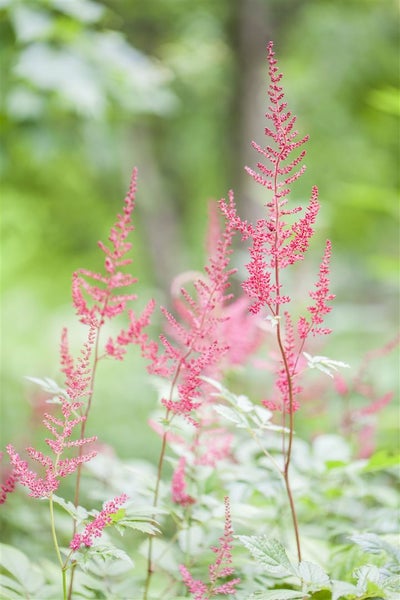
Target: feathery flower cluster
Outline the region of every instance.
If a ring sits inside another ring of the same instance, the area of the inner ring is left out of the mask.
[[[6,476],[5,480],[3,479],[4,483],[1,484],[0,489],[0,504],[4,504],[7,498],[8,494],[12,493],[15,489],[15,487],[18,481],[18,476],[14,469]],[[3,452],[0,452],[0,461],[3,457]]]
[[[96,441],[96,436],[72,440],[71,437],[75,428],[86,420],[86,417],[77,413],[83,402],[75,400],[84,394],[88,382],[86,377],[81,378],[82,374],[86,372],[89,355],[87,354],[80,360],[80,365],[74,373],[77,377],[75,385],[71,366],[67,378],[69,391],[73,397],[60,397],[62,418],[58,418],[48,413],[44,414],[43,423],[53,436],[54,439],[49,438],[45,441],[54,454],[53,458],[31,447],[26,448],[27,455],[44,468],[45,474],[41,477],[29,468],[27,461],[23,460],[11,444],[6,447],[13,467],[15,476],[21,484],[29,488],[31,497],[47,497],[58,488],[60,478],[64,478],[76,470],[82,464],[92,459],[97,454],[94,450],[85,454],[81,452],[82,447]],[[66,450],[79,447],[80,451],[78,457],[60,458]],[[85,384],[81,383],[85,380]]]
[[[355,433],[357,438],[358,458],[368,458],[374,451],[376,442],[375,437],[377,425],[377,420],[373,417],[382,410],[394,399],[394,392],[388,392],[381,395],[370,381],[368,376],[372,366],[372,361],[384,357],[394,350],[399,345],[400,339],[399,334],[382,347],[367,353],[356,375],[351,382],[347,383],[339,374],[336,375],[335,382],[336,389],[339,395],[346,399],[346,405],[348,405],[348,400],[356,395],[365,399],[368,403],[365,405],[357,408],[353,407],[345,411],[342,420],[342,428],[346,434]]]
[[[297,374],[297,365],[307,337],[311,334],[328,334],[330,329],[321,327],[325,316],[332,308],[326,304],[334,298],[329,289],[329,262],[331,251],[331,242],[327,242],[315,290],[309,293],[315,304],[308,307],[309,317],[301,316],[295,327],[287,310],[281,320],[281,305],[291,302],[290,294],[284,293],[281,275],[282,270],[304,259],[314,232],[314,225],[319,211],[318,190],[314,187],[307,207],[300,219],[293,216],[304,211],[300,205],[291,209],[286,208],[291,186],[304,172],[305,166],[300,166],[307,152],[302,148],[308,140],[308,135],[300,138],[295,128],[296,118],[287,108],[281,83],[282,74],[278,72],[272,41],[267,47],[270,81],[268,92],[270,104],[266,117],[273,125],[265,128],[265,133],[273,142],[264,148],[253,141],[253,146],[266,162],[257,162],[258,172],[246,167],[251,177],[271,192],[271,198],[265,205],[268,212],[267,217],[257,221],[255,225],[242,220],[235,209],[223,203],[221,208],[232,227],[241,233],[243,240],[250,239],[250,261],[247,266],[248,276],[242,285],[252,304],[249,309],[254,313],[265,311],[276,327],[276,337],[280,352],[274,396],[264,403],[271,409],[284,409],[290,413],[298,408],[297,396],[302,388],[293,382]],[[292,153],[299,149],[300,153],[292,159]],[[295,220],[290,224],[288,216]],[[295,329],[299,339],[295,340]]]
[[[240,582],[240,578],[235,578],[218,585],[218,579],[229,577],[234,574],[234,569],[232,566],[232,556],[233,530],[231,520],[230,505],[229,498],[225,497],[224,501],[225,505],[225,521],[224,534],[219,540],[219,545],[211,548],[216,555],[214,563],[209,566],[209,584],[207,585],[200,580],[194,579],[190,572],[184,565],[180,565],[179,568],[183,581],[188,589],[193,595],[194,600],[205,600],[220,595],[231,595],[236,593],[235,586]]]
[[[332,309],[327,303],[335,298],[335,295],[329,292],[329,267],[331,252],[331,242],[327,240],[323,259],[320,265],[319,278],[315,285],[316,290],[310,292],[310,296],[316,303],[308,307],[308,311],[311,316],[310,323],[303,315],[298,322],[298,332],[301,339],[306,339],[310,333],[317,334],[327,334],[331,333],[331,329],[318,326],[323,323],[325,315],[329,313]]]
[[[58,488],[60,479],[65,477],[77,470],[80,465],[92,459],[97,453],[93,450],[83,455],[82,448],[87,445],[98,440],[96,436],[85,438],[71,439],[76,427],[82,425],[87,417],[78,413],[83,405],[82,399],[91,394],[90,385],[90,366],[95,333],[94,329],[90,327],[87,341],[83,346],[80,357],[75,363],[69,352],[66,328],[62,331],[60,353],[61,370],[65,376],[65,394],[60,394],[59,399],[61,412],[61,416],[57,417],[49,413],[44,413],[42,422],[53,437],[45,440],[55,457],[48,456],[32,447],[25,448],[28,456],[43,467],[45,472],[43,478],[29,468],[27,461],[23,460],[11,444],[6,447],[16,476],[21,484],[29,488],[31,497],[47,497]],[[79,456],[61,459],[66,450],[79,448]]]
[[[213,372],[228,348],[219,342],[220,324],[224,321],[223,306],[231,296],[225,293],[229,285],[229,278],[236,270],[228,268],[234,231],[230,223],[227,223],[224,231],[218,241],[215,253],[210,259],[209,265],[205,267],[207,278],[198,278],[193,284],[196,294],[192,296],[184,287],[180,290],[181,298],[175,299],[175,306],[183,325],[166,308],[162,309],[174,342],[170,341],[165,334],[160,336],[163,352],[158,350],[156,355],[154,346],[144,344],[143,349],[145,354],[152,357],[152,363],[149,367],[149,372],[168,379],[172,382],[169,397],[163,398],[162,403],[170,413],[182,415],[193,424],[198,424],[190,414],[199,407],[202,384],[201,376]],[[229,193],[229,206],[233,211],[234,203],[233,194]]]
[[[121,269],[132,262],[131,258],[124,258],[131,248],[131,243],[126,241],[128,234],[134,230],[131,217],[135,206],[136,182],[137,172],[135,168],[132,174],[130,187],[124,201],[123,214],[118,214],[116,222],[110,231],[109,239],[110,247],[99,240],[98,245],[105,255],[104,268],[106,274],[96,273],[82,268],[73,274],[72,292],[73,303],[81,322],[97,330],[101,328],[107,319],[112,319],[126,310],[127,304],[137,298],[136,294],[121,293],[121,289],[137,283],[137,279],[125,273]],[[152,299],[145,308],[142,315],[137,318],[133,310],[129,311],[130,326],[127,331],[121,330],[120,334],[114,339],[110,337],[105,345],[105,351],[108,356],[121,360],[126,352],[126,346],[134,342],[145,347],[148,338],[141,330],[148,325],[151,314],[155,306]],[[148,348],[153,348],[152,344],[147,344]]]
[[[181,457],[175,470],[172,477],[171,487],[172,497],[172,501],[183,506],[188,506],[195,503],[195,499],[186,493],[186,486],[187,488],[185,477],[186,459],[183,457]]]
[[[123,494],[110,501],[105,503],[102,509],[92,522],[86,525],[82,533],[76,533],[70,543],[70,548],[75,551],[79,550],[81,546],[90,547],[93,545],[93,538],[101,537],[102,533],[106,526],[112,522],[112,515],[116,513],[121,506],[128,500],[127,494]]]

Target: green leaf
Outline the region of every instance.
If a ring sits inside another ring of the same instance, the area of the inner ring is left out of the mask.
[[[275,590],[262,591],[253,593],[247,600],[301,600],[309,596],[299,591],[284,589],[273,589]]]
[[[38,566],[30,562],[27,556],[19,550],[11,546],[4,544],[0,544],[0,566],[4,569],[9,572],[12,577],[20,584],[24,594],[37,594],[45,583],[43,575]],[[20,585],[12,587],[13,591],[18,591]]]
[[[269,410],[262,406],[256,405],[254,407],[254,415],[250,415],[252,419],[258,426],[263,427],[267,425],[271,419],[273,415],[272,411]]]
[[[373,533],[364,533],[362,534],[355,534],[348,537],[353,541],[362,548],[364,552],[371,554],[378,555],[384,552],[395,559],[400,565],[400,550],[381,537]]]
[[[354,570],[353,575],[357,580],[357,589],[359,593],[364,594],[367,592],[382,592],[382,591],[379,585],[380,581],[380,571],[378,567],[374,565],[364,565]]]
[[[99,542],[90,547],[81,549],[75,553],[75,559],[79,561],[79,565],[83,570],[87,570],[90,566],[91,560],[99,557],[105,560],[108,559],[113,559],[117,561],[123,561],[132,566],[134,565],[133,561],[125,551],[115,546],[111,543]]]
[[[87,510],[81,506],[75,506],[72,502],[64,500],[63,498],[53,494],[52,496],[53,502],[60,506],[75,520],[79,523],[81,523],[89,517],[89,514]]]
[[[125,517],[126,513],[126,509],[124,508],[119,508],[116,512],[110,515],[111,520],[111,524],[114,525],[120,521]]]
[[[241,413],[232,408],[220,404],[218,405],[213,405],[216,412],[228,420],[236,424],[236,426],[243,428],[249,428],[250,425],[246,417]]]
[[[284,546],[278,540],[264,536],[241,536],[234,536],[246,547],[257,562],[265,567],[268,574],[278,577],[297,574],[287,555]]]
[[[19,582],[12,578],[6,575],[0,575],[0,585],[1,597],[2,599],[6,597],[4,594],[12,594],[11,598],[21,598],[24,591],[23,586]]]
[[[160,533],[160,529],[154,524],[148,521],[130,520],[125,519],[115,524],[115,527],[120,534],[123,535],[125,529],[128,528],[142,532],[151,535],[156,535]]]
[[[340,598],[351,596],[356,597],[357,593],[357,587],[352,584],[348,583],[344,581],[336,580],[332,580],[332,600],[340,600]]]
[[[381,470],[392,467],[397,467],[400,462],[400,456],[391,454],[385,450],[380,450],[371,456],[368,461],[367,464],[363,467],[363,471],[366,472],[378,470]]]
[[[323,589],[330,588],[330,580],[328,576],[324,570],[318,565],[314,563],[307,561],[302,561],[299,565],[297,569],[298,575],[302,580],[305,586],[307,591],[315,591]]]

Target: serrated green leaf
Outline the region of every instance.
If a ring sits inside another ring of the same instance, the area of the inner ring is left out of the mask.
[[[400,565],[400,550],[379,536],[373,533],[364,533],[362,534],[355,534],[348,537],[353,541],[362,548],[364,552],[371,554],[378,555],[384,552],[395,559]]]
[[[254,408],[254,414],[250,416],[252,419],[258,426],[263,427],[267,425],[271,419],[273,415],[272,411],[269,410],[264,407],[259,405],[255,405]]]
[[[301,600],[308,597],[308,594],[305,594],[299,591],[284,589],[273,589],[275,590],[262,591],[253,593],[247,600]]]
[[[83,522],[83,521],[89,517],[89,513],[86,509],[81,506],[75,506],[72,502],[64,500],[63,498],[53,494],[52,497],[54,503],[60,506],[75,520],[79,523]]]
[[[117,547],[112,544],[108,544],[103,542],[99,542],[90,547],[79,550],[79,553],[83,560],[80,559],[80,566],[83,567],[84,563],[87,570],[88,566],[88,562],[93,558],[99,557],[105,559],[112,558],[121,561],[125,561],[132,566],[134,564],[132,560],[125,551]]]
[[[317,564],[307,561],[301,561],[297,568],[297,571],[299,576],[302,580],[308,592],[318,591],[318,590],[330,588],[330,580],[326,572]]]
[[[379,587],[380,577],[380,572],[378,567],[374,565],[364,565],[354,570],[353,575],[357,580],[357,591],[362,594],[364,594],[368,591],[381,591]],[[371,585],[375,589],[371,589]]]
[[[339,600],[344,597],[353,596],[355,597],[358,592],[357,587],[352,584],[348,583],[344,581],[336,580],[332,580],[332,600]]]
[[[215,411],[226,419],[236,424],[236,426],[248,428],[250,425],[246,417],[234,409],[226,406],[218,404],[220,405],[214,405]]]
[[[160,529],[155,525],[148,521],[132,520],[124,520],[115,524],[115,527],[120,534],[123,535],[124,529],[128,528],[142,532],[151,535],[155,535],[160,533]]]
[[[255,407],[251,401],[249,400],[247,396],[241,395],[239,396],[235,396],[235,403],[236,405],[241,411],[246,412],[250,412],[254,411]]]
[[[53,380],[49,378],[42,378],[44,379],[28,376],[24,378],[40,386],[43,391],[50,394],[66,396],[66,391],[62,388],[60,388],[58,384]]]
[[[297,574],[287,555],[284,546],[278,540],[264,536],[240,536],[234,536],[246,547],[257,562],[265,567],[268,574],[279,577]]]

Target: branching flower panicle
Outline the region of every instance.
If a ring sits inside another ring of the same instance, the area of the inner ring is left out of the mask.
[[[229,497],[225,497],[224,501],[225,505],[225,519],[224,534],[219,540],[219,545],[210,549],[216,554],[215,561],[209,567],[209,583],[206,584],[200,580],[194,579],[190,572],[184,565],[180,565],[179,568],[183,581],[188,589],[196,600],[205,600],[220,595],[231,595],[236,593],[235,586],[240,582],[240,578],[234,578],[224,582],[219,582],[220,579],[231,577],[234,573],[234,569],[232,565],[233,528],[232,527]]]
[[[160,338],[163,350],[154,355],[153,349],[143,348],[149,355],[153,355],[153,360],[148,372],[172,380],[169,397],[163,398],[162,402],[169,413],[182,415],[192,423],[197,424],[192,414],[200,405],[201,388],[204,384],[200,376],[211,373],[228,349],[226,344],[219,342],[220,325],[224,321],[223,308],[231,296],[225,292],[229,286],[229,278],[236,270],[228,268],[234,229],[228,222],[216,245],[215,252],[205,269],[206,277],[198,277],[193,284],[196,294],[192,295],[183,286],[180,291],[180,298],[175,298],[175,305],[180,321],[166,309],[161,308],[166,320],[168,333],[171,339],[163,333]],[[229,195],[229,205],[233,210],[234,204],[233,193]],[[176,398],[175,387],[178,393]]]
[[[246,167],[247,173],[268,191],[269,197],[265,205],[267,212],[266,216],[257,220],[255,224],[242,220],[234,207],[222,204],[221,208],[232,227],[241,233],[243,240],[250,240],[250,261],[247,265],[248,277],[241,285],[252,302],[249,310],[271,321],[278,351],[278,358],[275,369],[276,375],[275,385],[271,397],[263,402],[267,407],[282,412],[282,425],[286,426],[286,414],[289,414],[289,433],[287,441],[283,433],[282,445],[284,452],[284,463],[282,471],[292,516],[296,539],[298,558],[301,562],[300,539],[296,513],[289,478],[294,429],[294,413],[299,407],[299,394],[302,388],[298,381],[298,364],[309,334],[325,334],[331,331],[327,328],[322,327],[325,315],[331,310],[327,303],[334,298],[329,289],[329,264],[331,244],[327,242],[316,287],[310,294],[315,304],[308,307],[309,317],[301,315],[295,324],[288,307],[293,295],[283,285],[282,271],[304,259],[309,247],[319,210],[318,189],[314,186],[306,210],[301,206],[287,207],[292,184],[304,173],[305,167],[302,163],[306,153],[304,146],[309,136],[300,137],[295,127],[296,117],[287,108],[281,83],[282,74],[278,72],[272,41],[267,46],[267,56],[269,67],[269,82],[268,93],[270,104],[266,117],[270,124],[265,129],[265,134],[269,140],[264,148],[253,141],[253,148],[263,157],[257,164],[257,170]],[[282,316],[282,304],[286,308]]]
[[[103,531],[112,521],[112,517],[128,499],[127,494],[121,494],[121,495],[105,503],[102,509],[92,522],[86,525],[82,533],[76,533],[70,543],[70,548],[75,551],[80,549],[82,546],[87,547],[92,547],[94,538],[98,538],[102,535]]]
[[[186,487],[187,487],[185,475],[186,463],[186,459],[183,457],[181,457],[175,470],[172,476],[171,488],[172,494],[172,501],[183,506],[187,506],[195,503],[195,499],[186,493]]]
[[[15,470],[16,469],[11,469],[2,474],[2,483],[0,487],[0,505],[5,503],[8,495],[14,491],[19,478]],[[0,461],[4,460],[3,459],[3,452],[0,452]]]
[[[84,454],[83,447],[98,440],[96,436],[88,437],[81,436],[76,439],[71,439],[77,427],[81,429],[87,417],[79,413],[83,403],[83,398],[90,394],[90,366],[94,331],[90,328],[88,339],[75,366],[68,349],[67,332],[63,330],[61,342],[61,369],[64,373],[66,378],[66,393],[58,398],[62,415],[58,417],[46,412],[43,417],[43,424],[53,437],[45,440],[47,444],[54,454],[53,458],[29,446],[26,450],[29,457],[43,468],[45,472],[44,477],[40,476],[29,468],[27,461],[23,460],[11,444],[6,447],[15,475],[20,483],[29,488],[31,497],[47,497],[58,488],[60,480],[77,470],[83,463],[92,459],[97,453],[93,450]],[[62,458],[65,452],[75,448],[79,449],[78,456]]]
[[[242,285],[252,304],[250,309],[253,313],[268,312],[263,316],[273,323],[281,357],[276,369],[277,375],[275,390],[272,398],[266,402],[268,407],[278,410],[283,408],[287,412],[295,411],[299,406],[297,397],[302,388],[295,380],[298,373],[298,362],[308,335],[328,334],[331,330],[322,326],[325,316],[332,310],[328,303],[334,298],[329,289],[329,263],[331,252],[331,242],[327,241],[316,287],[310,294],[315,304],[308,306],[308,317],[301,315],[295,324],[287,311],[282,319],[281,306],[291,302],[291,294],[283,288],[281,272],[302,259],[309,248],[319,210],[318,189],[313,187],[310,199],[302,217],[303,207],[287,208],[291,186],[304,172],[305,166],[301,164],[306,154],[303,147],[308,140],[308,136],[300,137],[295,128],[296,118],[287,108],[281,83],[282,74],[278,72],[272,41],[267,48],[270,82],[268,90],[270,105],[265,118],[272,124],[265,128],[265,134],[272,142],[263,147],[253,141],[253,146],[263,159],[257,163],[258,172],[250,168],[245,168],[254,180],[269,190],[271,196],[265,205],[268,212],[266,217],[258,220],[255,225],[242,220],[234,208],[222,204],[222,210],[233,227],[241,233],[243,239],[250,239],[250,261],[247,266],[248,276]]]
[[[135,168],[132,174],[130,187],[124,201],[123,213],[117,215],[117,219],[109,234],[109,246],[99,240],[98,245],[105,255],[104,264],[104,274],[82,269],[75,272],[73,276],[72,291],[73,303],[81,322],[98,330],[103,326],[106,320],[110,320],[125,312],[129,302],[137,299],[137,295],[123,291],[137,282],[137,279],[129,274],[124,273],[122,269],[131,263],[133,259],[125,257],[131,248],[131,243],[127,241],[128,234],[135,229],[132,223],[132,213],[135,207],[136,183],[137,172]],[[154,307],[154,301],[150,299],[141,316],[137,317],[132,309],[129,313],[130,326],[127,331],[123,329],[115,338],[110,337],[105,346],[106,355],[121,360],[126,352],[126,346],[133,343],[144,345],[148,338],[142,331],[149,323],[150,317]]]

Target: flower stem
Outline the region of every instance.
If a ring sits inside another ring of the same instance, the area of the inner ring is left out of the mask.
[[[50,519],[52,536],[54,545],[56,552],[57,558],[60,565],[62,576],[63,600],[67,600],[67,595],[66,572],[66,568],[63,562],[60,551],[56,533],[55,523],[54,510],[53,496],[51,493],[49,499]]]
[[[298,561],[301,562],[302,558],[300,538],[297,515],[290,483],[290,467],[292,455],[294,428],[293,386],[292,377],[281,336],[280,325],[278,322],[277,329],[277,339],[285,371],[288,384],[289,408],[289,434],[287,448],[285,443],[283,443],[284,453],[284,462],[283,475],[285,483],[286,492],[288,497],[292,519],[296,543]],[[282,408],[283,414],[283,422],[285,425],[285,417],[286,407],[284,404]],[[284,440],[285,438],[285,432],[283,429],[282,434]]]
[[[166,451],[167,439],[167,431],[165,431],[163,435],[161,449],[158,463],[156,484],[154,493],[153,504],[154,508],[158,505],[158,498],[164,460]],[[147,573],[144,590],[143,600],[147,600],[152,575],[153,571],[153,537],[149,536],[148,552],[147,561]],[[168,419],[168,410],[166,416],[166,422]],[[156,517],[153,515],[153,519]]]

